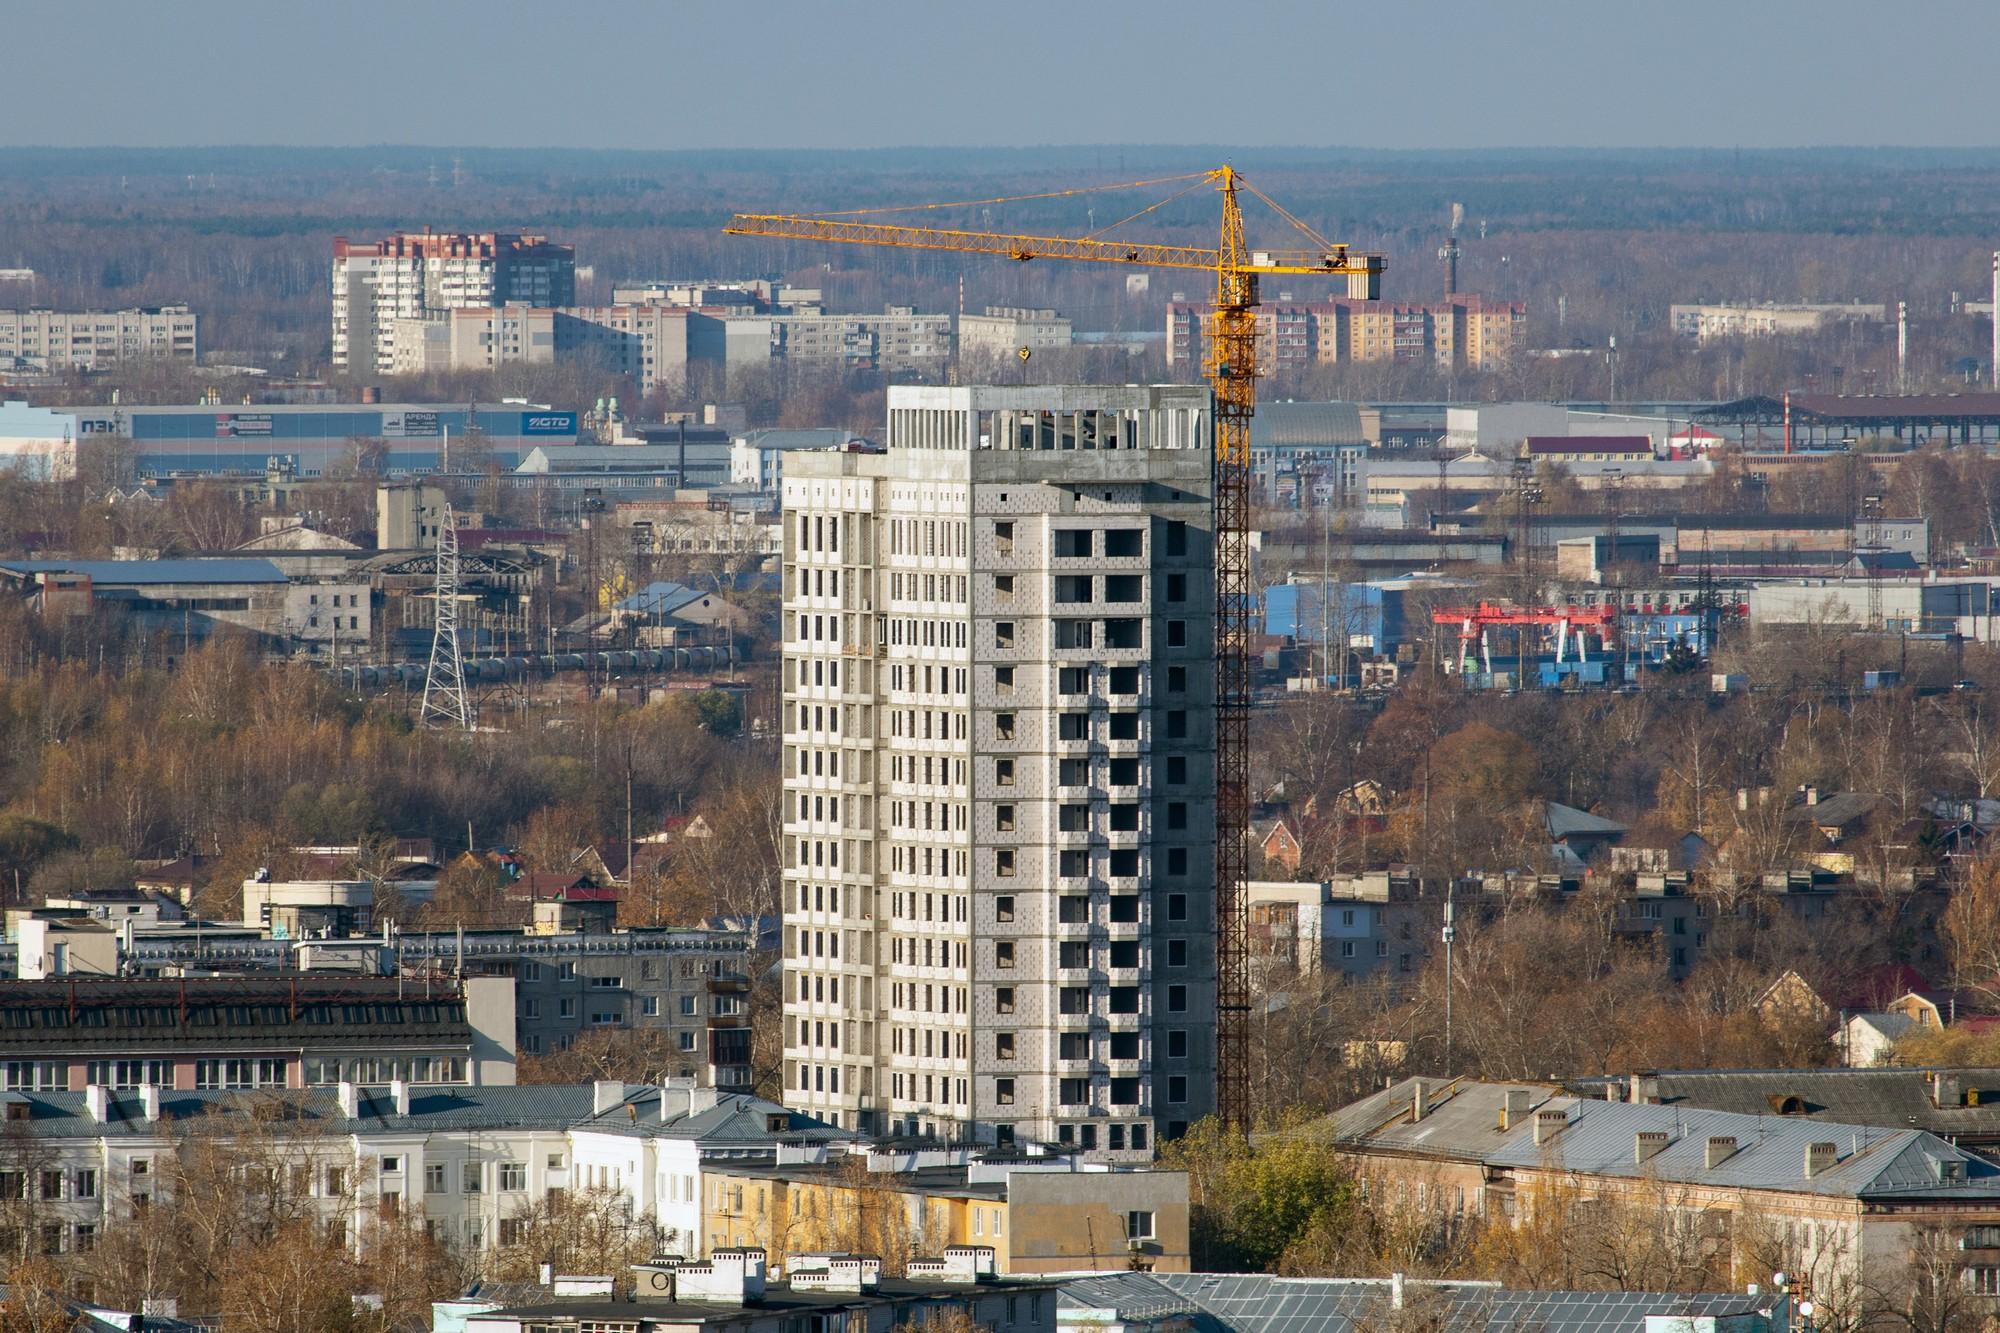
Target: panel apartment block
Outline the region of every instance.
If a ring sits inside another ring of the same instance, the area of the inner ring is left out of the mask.
[[[152,358],[195,362],[199,355],[199,316],[185,305],[115,310],[59,311],[46,309],[0,310],[0,369],[18,365],[48,370],[96,370],[115,364]]]
[[[394,370],[396,321],[459,308],[518,304],[535,307],[570,306],[575,300],[574,247],[554,244],[537,235],[436,233],[427,230],[419,233],[402,232],[373,243],[354,243],[341,236],[333,239],[331,356],[336,370],[388,374]]]
[[[1209,392],[1199,386],[890,388],[886,451],[788,454],[784,469],[786,1102],[855,1130],[935,1134],[987,1142],[1052,1141],[1105,1158],[1138,1158],[1212,1108],[1214,1014],[1211,449]]]

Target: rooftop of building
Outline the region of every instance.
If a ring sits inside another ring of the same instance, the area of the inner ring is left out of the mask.
[[[151,560],[0,560],[0,571],[26,577],[41,574],[67,574],[87,576],[94,585],[153,586],[179,584],[240,584],[245,585],[286,584],[288,578],[269,560],[223,557],[193,557]]]
[[[157,1120],[147,1120],[143,1095],[137,1090],[103,1090],[105,1109],[101,1122],[91,1113],[89,1090],[0,1093],[8,1131],[45,1139],[155,1136],[192,1123],[224,1125],[233,1120],[319,1125],[350,1132],[456,1133],[510,1129],[562,1130],[590,1114],[594,1095],[591,1085],[417,1086],[408,1089],[408,1112],[398,1112],[387,1086],[360,1088],[354,1117],[344,1111],[339,1087],[243,1090],[159,1090]]]
[[[2000,1199],[2000,1166],[1965,1152],[1933,1134],[1916,1130],[1669,1106],[1579,1099],[1553,1086],[1412,1078],[1363,1099],[1300,1131],[1377,1153],[1485,1163],[1489,1167],[1532,1170],[1548,1166],[1553,1152],[1566,1171],[1581,1175],[1663,1179],[1695,1184],[1870,1199],[1945,1193],[1968,1201]],[[1808,1176],[1805,1166],[1810,1146],[1831,1144],[1831,1160]],[[1537,1141],[1537,1115],[1554,1111],[1564,1117],[1553,1136]],[[1709,1165],[1710,1139],[1734,1140],[1731,1152]],[[1640,1134],[1661,1136],[1643,1158],[1636,1150]],[[1521,1094],[1515,1115],[1504,1115],[1509,1093]],[[1424,1092],[1425,1114],[1414,1116],[1418,1088]]]
[[[267,1047],[310,1039],[317,1045],[337,1040],[342,1046],[421,1043],[459,1045],[471,1041],[463,998],[455,989],[390,978],[326,977],[303,973],[264,978],[244,976],[155,980],[77,977],[0,981],[0,1051],[31,1056],[35,1050],[125,1050],[193,1043],[206,1047]]]
[[[1109,1310],[1116,1317],[1141,1322],[1178,1314],[1197,1318],[1196,1326],[1222,1333],[1348,1333],[1351,1329],[1393,1326],[1399,1284],[1404,1312],[1436,1309],[1426,1328],[1534,1329],[1539,1333],[1640,1333],[1649,1314],[1710,1318],[1761,1313],[1784,1306],[1784,1297],[1753,1297],[1740,1293],[1655,1293],[1624,1291],[1536,1291],[1508,1289],[1488,1282],[1448,1282],[1363,1278],[1300,1278],[1208,1273],[1119,1273],[1065,1276],[1058,1301],[1064,1311]]]
[[[922,1301],[952,1301],[979,1294],[1058,1291],[1056,1281],[1010,1279],[1003,1283],[925,1282],[883,1277],[876,1285],[864,1291],[794,1290],[778,1281],[769,1281],[762,1296],[747,1300],[690,1301],[674,1300],[575,1298],[515,1305],[471,1317],[541,1323],[632,1324],[742,1324],[747,1309],[766,1315],[829,1313]]]
[[[2000,1134],[2000,1068],[1863,1067],[1840,1068],[1650,1071],[1641,1076],[1588,1078],[1567,1081],[1569,1090],[1588,1097],[1628,1096],[1634,1077],[1642,1084],[1646,1098],[1662,1104],[1762,1116],[1775,1114],[1792,1119],[1873,1125],[1888,1128],[1919,1128],[1951,1136]],[[1911,1021],[1904,1015],[1871,1014],[1853,1017],[1896,1018],[1906,1027]],[[1939,1078],[1947,1080],[1943,1095],[1938,1090]]]
[[[769,1147],[778,1142],[811,1144],[856,1141],[861,1136],[753,1095],[721,1093],[677,1086],[642,1086],[628,1089],[604,1111],[594,1111],[589,1103],[574,1125],[575,1129],[639,1137],[691,1138],[711,1147]]]

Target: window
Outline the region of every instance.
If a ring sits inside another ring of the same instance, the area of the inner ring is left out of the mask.
[[[1015,762],[1011,759],[995,759],[994,764],[994,779],[997,786],[1013,786],[1015,782]]]
[[[997,1104],[1006,1105],[1013,1105],[1015,1096],[1015,1080],[1009,1076],[995,1079],[995,1100]]]
[[[1140,1099],[1140,1080],[1136,1077],[1115,1077],[1110,1080],[1110,1100],[1115,1106],[1137,1106]]]
[[[1059,1082],[1059,1102],[1064,1106],[1087,1105],[1089,1101],[1089,1088],[1090,1080],[1086,1078],[1061,1078]]]
[[[1188,941],[1183,938],[1174,938],[1167,941],[1167,965],[1171,967],[1183,967],[1187,966],[1188,950]]]
[[[1063,941],[1058,944],[1059,955],[1058,966],[1064,969],[1081,969],[1089,967],[1089,943],[1085,941]]]
[[[467,1161],[462,1166],[462,1192],[469,1195],[482,1193],[482,1167],[480,1163]]]
[[[1012,969],[1015,965],[1015,951],[1014,944],[1008,940],[995,943],[995,966],[999,968]]]
[[[1081,986],[1066,986],[1059,989],[1059,1013],[1066,1015],[1080,1015],[1089,1013],[1089,988]]]
[[[1011,1032],[995,1033],[995,1059],[1010,1060],[1015,1058],[1016,1042],[1015,1034]]]
[[[995,850],[995,875],[1001,877],[1013,877],[1016,872],[1016,854],[1014,849],[1003,848]]]
[[[1086,1060],[1090,1058],[1090,1037],[1088,1033],[1060,1033],[1058,1037],[1058,1048],[1059,1060]]]
[[[95,1199],[98,1195],[98,1172],[94,1169],[77,1169],[73,1177],[73,1197],[77,1199]]]
[[[994,805],[994,816],[996,830],[1009,832],[1014,831],[1016,818],[1014,804],[1009,803]]]
[[[994,621],[995,648],[1005,650],[1012,649],[1015,644],[1015,626],[1013,621]]]
[[[1169,1076],[1168,1083],[1167,1101],[1171,1103],[1184,1103],[1187,1099],[1187,1077],[1179,1075]]]
[[[1011,895],[999,895],[994,898],[995,917],[998,922],[1012,922],[1015,918],[1015,898]]]
[[[502,1193],[524,1192],[527,1186],[526,1164],[519,1162],[501,1162],[498,1167],[498,1187]]]
[[[383,1156],[380,1160],[380,1171],[384,1174],[396,1174],[401,1172],[403,1168],[402,1159],[398,1156]]]
[[[1148,1210],[1130,1210],[1126,1216],[1126,1235],[1128,1240],[1152,1240],[1155,1236],[1153,1211]]]
[[[686,1054],[696,1051],[698,1047],[698,1035],[695,1031],[683,1030],[678,1035],[678,1041],[679,1049]]]
[[[424,1172],[424,1189],[427,1194],[444,1194],[449,1192],[447,1169],[444,1163],[427,1163]]]
[[[528,1220],[520,1218],[504,1218],[499,1221],[498,1236],[499,1244],[504,1247],[516,1246],[526,1240],[528,1233]]]
[[[996,1013],[1010,1014],[1015,1011],[1015,1000],[1014,987],[999,987],[994,989],[994,1003]]]
[[[648,995],[641,998],[641,1016],[654,1017],[660,1014],[659,997],[655,995]]]
[[[1188,1032],[1184,1029],[1170,1029],[1167,1034],[1167,1053],[1169,1058],[1184,1059],[1188,1054]]]

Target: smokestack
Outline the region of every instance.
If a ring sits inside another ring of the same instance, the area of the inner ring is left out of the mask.
[[[1536,1146],[1541,1146],[1551,1140],[1565,1128],[1568,1122],[1566,1112],[1559,1109],[1546,1109],[1537,1112],[1534,1117],[1533,1142]]]
[[[1732,1136],[1711,1136],[1706,1139],[1704,1158],[1705,1169],[1712,1169],[1735,1154],[1737,1150],[1737,1140]]]
[[[1670,1135],[1664,1131],[1638,1131],[1635,1135],[1634,1164],[1642,1164],[1665,1150],[1670,1140]]]
[[[1414,1082],[1414,1087],[1412,1099],[1412,1123],[1420,1121],[1425,1117],[1429,1110],[1426,1087],[1422,1079],[1418,1078]]]
[[[1907,358],[1908,348],[1907,301],[1899,301],[1897,305],[1897,384],[1899,393],[1908,393]]]
[[[1811,1179],[1832,1169],[1838,1162],[1837,1144],[1828,1141],[1810,1143],[1805,1149],[1804,1162],[1804,1174],[1806,1178]]]
[[[1500,1120],[1500,1127],[1503,1131],[1516,1128],[1528,1112],[1531,1100],[1531,1093],[1525,1089],[1509,1089],[1504,1092]]]

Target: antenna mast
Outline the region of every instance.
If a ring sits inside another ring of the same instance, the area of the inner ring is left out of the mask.
[[[442,506],[437,540],[434,594],[435,608],[435,628],[419,719],[420,725],[439,728],[453,727],[470,730],[471,716],[466,697],[458,632],[459,548],[452,505],[447,499]]]

